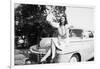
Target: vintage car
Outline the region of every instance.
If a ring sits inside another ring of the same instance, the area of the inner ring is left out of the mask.
[[[94,41],[93,37],[89,38],[90,37],[86,38],[85,37],[87,36],[83,36],[83,30],[79,29],[71,29],[70,32],[69,38],[67,43],[63,51],[61,51],[57,50],[57,54],[54,61],[55,63],[59,63],[72,62],[76,62],[87,61],[92,58],[94,57]],[[44,54],[46,54],[47,51],[45,46],[52,44],[51,43],[51,39],[58,39],[55,37],[44,37],[46,38],[42,38],[39,45],[40,48],[38,48],[38,51],[40,51]],[[42,55],[41,58],[43,57]]]

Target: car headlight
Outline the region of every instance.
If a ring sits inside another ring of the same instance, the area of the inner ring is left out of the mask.
[[[24,43],[24,40],[21,39],[17,42],[21,43]]]

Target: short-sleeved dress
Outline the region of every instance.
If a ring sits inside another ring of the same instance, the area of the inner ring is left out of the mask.
[[[59,32],[58,36],[58,40],[54,39],[53,38],[55,45],[56,43],[57,48],[61,49],[62,51],[64,49],[67,44],[68,44],[69,40],[68,37],[69,39],[68,35],[69,37],[69,32],[67,24],[66,26],[60,26],[58,29],[58,34]],[[57,43],[58,43],[58,44],[57,45]]]

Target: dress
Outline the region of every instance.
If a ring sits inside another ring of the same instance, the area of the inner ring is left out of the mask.
[[[59,35],[58,33],[58,38],[53,38],[53,41],[55,45],[57,48],[62,50],[63,51],[69,42],[69,38],[68,35],[69,37],[69,32],[68,27],[64,26],[59,26],[58,31]]]

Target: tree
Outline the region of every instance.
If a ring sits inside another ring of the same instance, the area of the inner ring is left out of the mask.
[[[48,21],[46,19],[47,15],[46,8],[47,10],[46,5],[39,5],[25,4],[21,4],[17,7],[16,7],[14,11],[16,12],[14,12],[15,16],[15,36],[20,36],[24,35],[29,38],[28,39],[30,45],[37,44],[41,36],[42,37],[48,37],[53,36],[54,33],[56,33],[56,28],[52,27]],[[53,9],[55,13],[55,15],[54,15],[56,18],[60,16],[60,14],[66,15],[65,14],[65,9],[67,8],[59,6],[54,6],[55,8]]]

